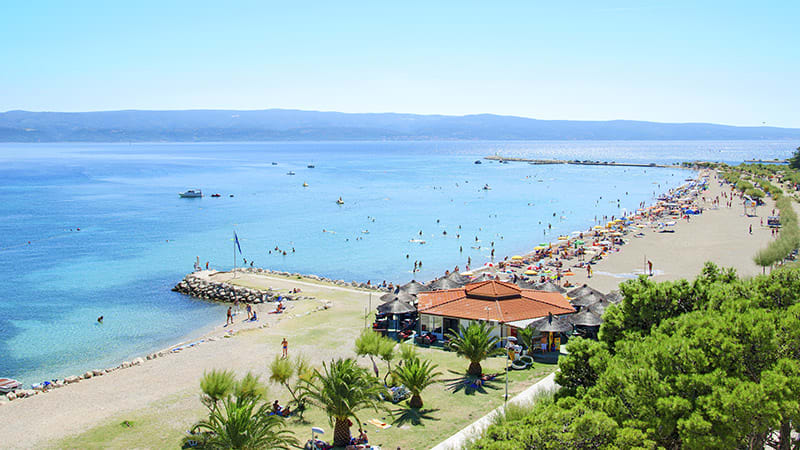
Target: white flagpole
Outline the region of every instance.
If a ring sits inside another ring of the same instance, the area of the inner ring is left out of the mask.
[[[236,250],[236,234],[234,229],[234,233],[233,252],[233,278],[237,277],[236,276],[236,257],[237,259]]]

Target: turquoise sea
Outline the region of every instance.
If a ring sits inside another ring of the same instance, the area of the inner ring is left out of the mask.
[[[492,241],[499,257],[524,252],[563,233],[590,227],[597,216],[616,215],[683,183],[692,173],[686,170],[483,162],[479,165],[473,162],[491,154],[545,158],[667,163],[695,159],[737,162],[751,158],[785,158],[799,142],[744,141],[616,142],[582,141],[537,141],[533,142],[349,142],[141,144],[0,144],[0,375],[30,383],[109,366],[200,333],[224,321],[224,307],[173,293],[169,289],[191,270],[196,257],[217,269],[228,269],[233,265],[232,234],[237,231],[245,258],[261,267],[322,275],[346,280],[406,282],[413,278],[425,280],[472,259],[474,266],[487,262]],[[207,196],[201,199],[179,199],[178,192],[193,187],[201,188]],[[414,277],[411,271],[415,260],[423,260],[423,270]],[[102,314],[106,318],[101,326],[94,320]],[[340,207],[334,201],[341,196],[346,203]],[[285,256],[274,251],[276,246],[289,253]]]

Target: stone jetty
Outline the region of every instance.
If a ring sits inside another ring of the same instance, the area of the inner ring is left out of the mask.
[[[280,297],[285,300],[297,300],[311,297],[298,295],[273,292],[269,290],[259,290],[212,280],[208,277],[217,271],[202,271],[189,274],[171,290],[202,299],[231,303],[237,300],[241,303],[257,303],[275,301]],[[272,275],[285,277],[304,278],[317,281],[330,283],[338,286],[380,291],[389,291],[378,286],[356,281],[348,282],[341,280],[335,280],[315,275],[305,275],[259,268],[237,269],[237,273],[243,273]]]

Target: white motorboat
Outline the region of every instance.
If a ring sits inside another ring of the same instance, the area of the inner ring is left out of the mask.
[[[16,380],[5,378],[0,378],[0,393],[7,393],[12,391],[21,387],[21,383]]]
[[[189,189],[186,191],[178,194],[182,198],[201,198],[203,195],[201,190],[199,189]]]

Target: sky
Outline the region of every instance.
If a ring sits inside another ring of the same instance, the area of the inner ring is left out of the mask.
[[[0,2],[0,110],[81,111],[129,109],[258,109],[281,108],[351,112],[392,112],[459,115],[489,113],[545,119],[596,120],[628,119],[667,122],[710,122],[734,125],[800,127],[800,2],[794,1],[537,1],[327,1],[137,1],[133,2],[28,0]]]

